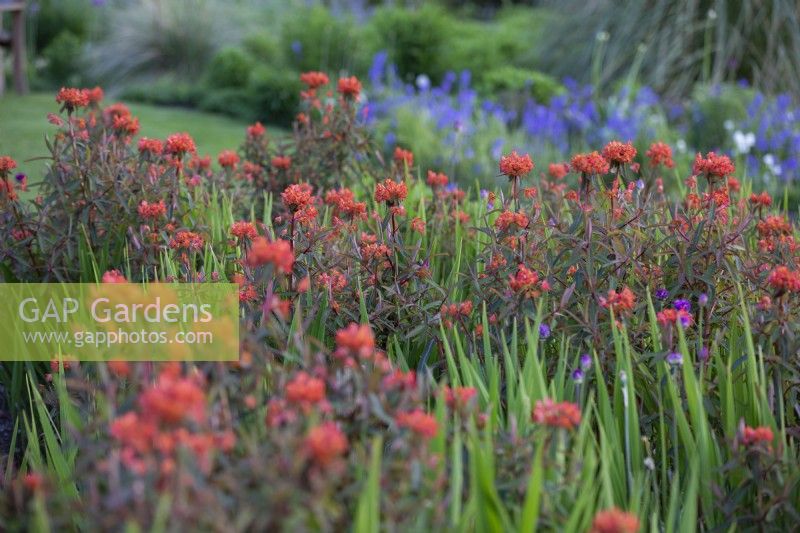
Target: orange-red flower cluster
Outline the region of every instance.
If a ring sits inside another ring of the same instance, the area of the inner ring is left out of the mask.
[[[169,246],[174,249],[180,249],[188,251],[192,250],[197,251],[201,250],[204,245],[204,241],[203,237],[196,233],[189,231],[179,231],[170,241]]]
[[[426,413],[420,409],[416,409],[408,412],[401,412],[396,415],[395,420],[399,427],[406,428],[418,435],[424,438],[429,439],[434,437],[438,430],[438,425],[434,416]]]
[[[763,192],[759,194],[752,193],[749,198],[749,201],[753,206],[758,207],[770,207],[772,204],[772,198],[767,192]]]
[[[165,150],[168,154],[180,157],[188,153],[196,153],[196,147],[194,141],[188,133],[176,133],[167,137]]]
[[[519,229],[524,229],[528,227],[529,221],[528,217],[524,214],[520,212],[514,212],[507,210],[499,215],[494,224],[496,228],[501,231],[506,231],[515,226]]]
[[[311,71],[300,74],[300,78],[301,82],[305,84],[309,89],[313,90],[318,88],[329,83],[329,77],[325,73],[316,71]]]
[[[791,270],[787,267],[782,265],[774,268],[769,275],[767,279],[768,284],[775,290],[780,293],[791,292],[800,292],[800,272]]]
[[[101,283],[108,283],[112,284],[127,283],[127,280],[124,275],[117,270],[109,270],[104,273],[101,279]]]
[[[428,169],[426,183],[433,188],[442,187],[446,186],[448,184],[449,180],[448,176],[443,173],[438,173]]]
[[[477,389],[473,387],[467,387],[459,386],[454,388],[448,387],[445,388],[445,399],[448,406],[453,409],[466,409],[477,395]]]
[[[414,155],[412,151],[403,149],[399,147],[395,147],[394,151],[393,156],[394,161],[399,165],[404,165],[409,168],[413,167],[414,159]]]
[[[334,293],[342,291],[347,286],[347,280],[343,273],[336,269],[331,269],[330,271],[319,274],[318,279],[319,284],[329,289]]]
[[[315,427],[310,430],[305,440],[305,445],[311,458],[321,467],[327,467],[346,453],[349,447],[348,439],[339,427],[332,421],[326,421]]]
[[[635,305],[635,296],[631,289],[625,286],[623,289],[619,291],[609,290],[607,297],[601,297],[600,302],[601,306],[613,310],[616,316],[618,316],[623,313],[632,311]]]
[[[0,175],[5,174],[17,167],[17,164],[15,160],[8,156],[0,156]]]
[[[139,132],[140,126],[138,118],[132,116],[131,114],[113,117],[112,128],[120,135],[124,137],[130,137],[134,136]]]
[[[391,204],[404,200],[407,195],[407,187],[405,182],[396,182],[391,179],[386,179],[384,182],[376,184],[375,191],[375,200],[378,202],[385,202]]]
[[[280,195],[285,206],[293,213],[301,210],[309,206],[312,202],[313,189],[310,184],[305,183],[300,184],[290,184]]]
[[[534,163],[529,154],[518,155],[517,151],[512,151],[512,154],[500,157],[499,167],[502,174],[507,176],[510,178],[517,178],[528,174],[534,167]]]
[[[266,131],[266,129],[261,122],[258,121],[253,124],[247,127],[246,131],[248,137],[253,138],[258,138],[262,136]]]
[[[145,219],[157,219],[165,216],[167,211],[166,206],[163,200],[156,203],[149,203],[146,201],[142,201],[138,207],[137,211],[140,216]]]
[[[609,162],[616,165],[628,164],[632,162],[637,153],[637,151],[631,142],[625,143],[618,141],[610,141],[603,149],[602,154],[605,159]]]
[[[282,170],[288,170],[291,165],[291,157],[287,156],[276,156],[271,159],[271,165],[277,169]]]
[[[326,389],[325,382],[321,379],[312,376],[305,372],[301,371],[295,375],[293,379],[285,386],[285,396],[287,401],[291,403],[300,405],[306,408],[324,401],[326,396]]]
[[[58,92],[56,98],[56,102],[65,106],[69,111],[76,108],[88,106],[90,102],[89,97],[89,93],[86,89],[68,88],[61,88]]]
[[[709,152],[704,159],[700,153],[696,154],[692,172],[695,175],[702,175],[718,177],[725,177],[735,172],[735,166],[727,155],[718,155],[713,152]]]
[[[572,159],[570,165],[575,171],[586,175],[605,174],[609,172],[610,166],[608,161],[596,151],[593,152],[585,154],[576,154]]]
[[[366,218],[366,202],[356,202],[353,192],[347,188],[343,188],[339,190],[332,190],[327,192],[325,198],[325,203],[334,207],[338,216],[346,216],[352,219]]]
[[[238,164],[240,160],[239,155],[235,151],[231,150],[223,150],[218,156],[218,162],[221,167],[226,168],[235,168]]]
[[[645,155],[649,158],[651,168],[660,165],[662,165],[668,168],[673,168],[674,164],[672,151],[670,146],[662,142],[653,142],[650,146]]]
[[[239,239],[249,239],[251,240],[256,238],[258,234],[255,226],[253,223],[245,221],[237,221],[232,224],[230,232],[231,234]]]
[[[469,300],[459,303],[443,304],[440,310],[440,314],[444,325],[447,329],[452,326],[451,319],[468,318],[471,314],[473,310],[473,303]]]
[[[529,269],[523,264],[519,264],[516,273],[510,277],[509,284],[510,288],[516,293],[521,294],[528,298],[532,298],[539,295],[539,277],[537,273]]]
[[[268,264],[272,264],[278,271],[288,274],[292,272],[295,259],[291,244],[287,241],[280,239],[270,241],[263,237],[256,237],[253,241],[246,258],[246,263],[251,267],[256,267]]]
[[[163,150],[163,145],[162,140],[143,137],[138,140],[138,150],[140,154],[148,153],[154,155],[160,155]]]
[[[569,173],[570,167],[568,163],[551,163],[548,167],[548,174],[553,178],[558,180],[563,178]]]
[[[613,506],[612,508],[601,511],[595,515],[590,532],[593,533],[638,533],[640,525],[638,517],[634,514],[623,511]]]
[[[543,400],[537,401],[532,413],[532,418],[534,422],[552,427],[568,429],[574,429],[580,424],[581,418],[581,411],[577,404],[569,402],[563,402],[557,403],[548,397]]]
[[[372,331],[369,325],[363,324],[350,323],[346,328],[338,330],[336,336],[335,341],[337,347],[335,353],[336,357],[344,358],[353,357],[361,359],[368,359],[375,353],[375,339]]]
[[[693,321],[691,313],[683,309],[669,308],[657,312],[657,320],[661,326],[673,325],[679,323],[685,328],[691,325]]]
[[[165,367],[159,375],[156,383],[144,390],[139,397],[138,410],[129,412],[112,421],[110,433],[122,446],[121,457],[124,464],[133,471],[143,475],[152,466],[157,456],[160,460],[158,464],[161,475],[168,475],[174,470],[176,463],[176,453],[180,447],[188,450],[195,456],[204,470],[208,470],[211,451],[218,449],[229,450],[235,442],[235,436],[229,432],[218,434],[203,430],[207,423],[206,396],[197,379],[182,377],[179,364],[171,363]]]
[[[762,443],[770,447],[774,437],[773,431],[769,427],[763,426],[754,428],[749,426],[745,426],[741,429],[740,436],[740,442],[746,447],[756,446]]]
[[[346,98],[352,98],[354,99],[358,97],[362,89],[361,82],[354,76],[341,78],[338,81],[337,89],[340,94]]]

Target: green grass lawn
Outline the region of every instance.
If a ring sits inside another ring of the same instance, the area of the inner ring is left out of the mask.
[[[0,155],[9,155],[18,162],[20,171],[28,173],[32,182],[40,180],[44,162],[28,161],[33,158],[47,156],[47,150],[44,140],[45,135],[52,135],[56,127],[47,122],[48,112],[58,112],[59,107],[55,102],[53,93],[22,96],[8,94],[0,98]],[[140,119],[141,126],[140,135],[161,138],[176,132],[188,132],[195,140],[200,154],[216,156],[222,149],[236,149],[244,139],[246,125],[242,122],[222,116],[179,108],[159,107],[141,104],[128,104],[133,114]]]

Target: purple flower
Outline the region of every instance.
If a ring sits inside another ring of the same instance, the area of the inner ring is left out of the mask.
[[[19,173],[15,175],[15,177],[16,181],[21,183],[26,180],[26,175],[23,173]]]
[[[672,352],[666,356],[666,360],[668,364],[675,366],[681,365],[683,361],[682,354],[678,352]]]
[[[588,371],[591,368],[592,364],[592,359],[590,355],[588,354],[582,354],[580,357],[580,366],[584,371]]]
[[[669,293],[665,288],[661,288],[656,291],[655,295],[658,300],[664,300],[668,297]]]
[[[546,339],[550,337],[551,333],[551,329],[548,325],[543,323],[539,327],[539,334],[542,339]]]
[[[584,372],[582,369],[578,368],[573,371],[571,375],[573,380],[576,384],[580,384],[583,383],[584,379]]]
[[[707,360],[709,356],[709,352],[708,347],[704,346],[700,349],[699,355],[699,359],[703,362]]]
[[[691,311],[691,305],[689,301],[684,299],[678,299],[674,301],[674,307],[675,309],[684,311],[689,312]]]
[[[691,325],[692,321],[692,318],[690,314],[686,313],[683,313],[679,315],[678,319],[680,323],[683,328],[687,328]]]
[[[708,302],[708,298],[707,294],[703,293],[702,292],[698,298],[698,304],[702,307],[704,307]]]

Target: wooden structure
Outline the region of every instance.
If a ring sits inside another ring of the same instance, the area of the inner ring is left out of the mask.
[[[25,48],[25,1],[18,1],[0,0],[0,96],[4,91],[5,87],[4,64],[4,48],[10,49],[13,57],[13,81],[15,91],[19,94],[26,94],[28,90],[28,82],[26,70],[27,63]],[[2,18],[6,12],[10,13],[13,20],[11,33],[3,31]]]

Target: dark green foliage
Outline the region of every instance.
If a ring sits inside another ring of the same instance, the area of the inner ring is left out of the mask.
[[[45,75],[48,80],[57,85],[76,85],[82,83],[82,73],[84,69],[83,42],[79,37],[68,30],[65,30],[58,34],[47,47],[43,50],[42,55],[46,62]]]
[[[159,105],[189,107],[197,106],[203,94],[203,88],[199,85],[180,81],[169,76],[152,83],[129,86],[121,95],[123,100]]]
[[[90,0],[38,0],[37,4],[38,10],[30,10],[32,17],[31,25],[37,51],[43,51],[65,32],[68,32],[82,42],[88,38],[94,15]]]
[[[210,87],[219,88],[244,88],[248,83],[250,77],[250,73],[254,65],[253,59],[246,53],[242,49],[230,47],[222,50],[215,55],[211,63],[207,72],[208,83]]]
[[[694,92],[691,120],[691,127],[688,140],[691,146],[703,151],[717,150],[729,144],[730,132],[725,129],[725,121],[737,122],[746,118],[746,105],[752,98],[752,91],[732,85],[714,87],[697,87]]]
[[[397,66],[400,76],[407,80],[413,80],[418,74],[426,74],[436,81],[440,80],[443,74],[452,66],[445,62],[442,57],[452,34],[452,20],[440,9],[428,6],[414,11],[395,8],[385,8],[377,11],[371,21],[370,28],[372,39],[378,40],[377,49],[386,49],[389,53],[390,61]]]
[[[316,70],[333,71],[344,69],[352,71],[359,42],[356,33],[356,26],[349,20],[337,18],[328,10],[320,5],[312,8],[299,10],[283,25],[282,42],[283,53],[292,66],[302,71]]]
[[[252,103],[254,114],[251,118],[256,119],[283,126],[290,125],[295,115],[299,100],[299,93],[301,86],[298,73],[285,70],[278,70],[267,67],[262,67],[252,71],[248,92]]]
[[[481,89],[488,95],[497,95],[508,98],[521,97],[530,97],[541,103],[548,103],[552,97],[565,91],[564,86],[548,75],[537,71],[508,66],[502,66],[484,73]]]

